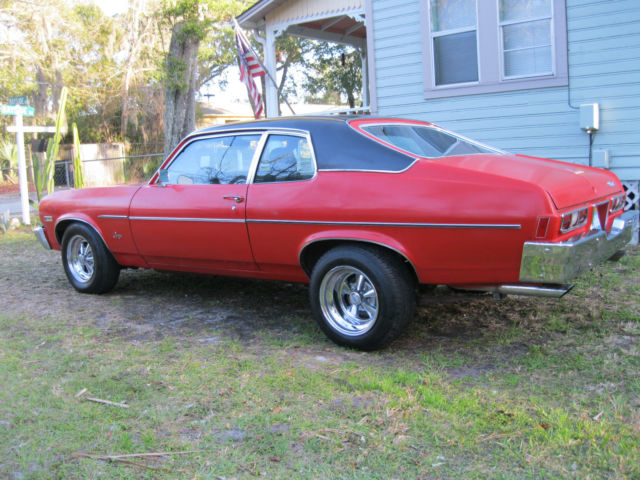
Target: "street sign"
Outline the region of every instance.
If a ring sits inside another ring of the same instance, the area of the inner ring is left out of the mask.
[[[11,106],[18,105],[27,106],[27,96],[19,96],[15,97],[10,97],[8,100],[8,104]]]
[[[37,126],[22,126],[22,133],[55,133],[56,129],[56,126],[43,126],[45,127]],[[18,128],[15,126],[7,126],[6,129],[7,132],[16,133],[18,132]]]
[[[0,108],[0,113],[3,115],[12,115],[14,116],[19,114],[23,116],[27,116],[32,117],[35,113],[34,107],[30,107],[21,105],[2,105]]]

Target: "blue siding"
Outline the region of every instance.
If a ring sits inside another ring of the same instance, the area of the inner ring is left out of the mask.
[[[588,160],[588,136],[579,127],[579,111],[574,108],[584,103],[600,103],[600,130],[594,137],[594,149],[609,149],[612,168],[623,180],[640,180],[640,5],[638,0],[567,0],[570,86],[434,99],[424,99],[423,58],[420,17],[420,0],[373,0],[375,58],[378,112],[382,115],[414,118],[427,120],[481,141],[510,151],[585,164]]]

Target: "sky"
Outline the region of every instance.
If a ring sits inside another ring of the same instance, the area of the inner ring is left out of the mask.
[[[95,4],[99,6],[105,14],[111,16],[118,13],[122,13],[126,11],[128,3],[128,0],[93,0]]]

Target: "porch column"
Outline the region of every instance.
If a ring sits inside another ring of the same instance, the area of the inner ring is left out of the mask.
[[[361,56],[362,74],[362,99],[363,107],[370,107],[369,100],[368,72],[367,49],[364,45],[360,51]]]
[[[276,50],[276,30],[267,27],[264,48],[264,60],[266,68],[276,82],[277,81]],[[266,103],[266,114],[267,118],[277,117],[279,109],[278,105],[277,88],[272,81],[268,79],[265,83],[266,87],[265,97]]]

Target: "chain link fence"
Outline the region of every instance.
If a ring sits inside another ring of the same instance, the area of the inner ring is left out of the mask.
[[[127,144],[125,154],[125,147],[121,144],[86,144],[80,146],[80,155],[82,159],[83,171],[86,186],[102,186],[124,184],[135,184],[143,182],[149,178],[157,168],[163,159],[163,153],[157,153],[163,149],[163,144],[153,143]],[[73,160],[74,146],[61,146],[59,161],[57,161],[54,176],[55,185],[61,187],[72,187],[74,183]]]
[[[111,185],[126,184],[137,184],[148,180],[158,167],[164,158],[164,153],[149,153],[151,154],[133,155],[127,155],[120,157],[104,158],[82,161],[86,180],[88,176],[87,173],[92,171],[99,170],[103,172],[109,172],[109,179],[105,182]],[[73,187],[74,183],[74,166],[72,160],[56,161],[54,176],[55,187]]]
[[[132,144],[127,146],[128,153],[124,154],[124,146],[115,144],[111,145],[113,148],[97,151],[108,154],[103,156],[93,154],[81,155],[85,182],[85,186],[100,186],[130,184],[137,184],[148,180],[164,159],[164,153],[157,153],[163,149],[163,144]],[[54,181],[56,188],[70,188],[74,186],[73,146],[61,146],[60,160],[56,161],[54,172]],[[18,174],[18,168],[14,166],[9,167],[5,164],[0,169],[0,193],[4,190],[11,191],[11,187],[17,187],[19,179]],[[27,159],[27,176],[30,183],[34,183],[34,172],[39,170],[38,166],[44,164],[44,152],[29,152]]]

